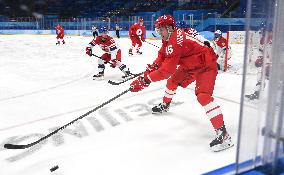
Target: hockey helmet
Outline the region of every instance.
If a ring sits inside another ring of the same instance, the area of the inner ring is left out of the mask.
[[[101,27],[99,30],[100,33],[108,33],[108,28],[106,27]]]
[[[139,18],[139,22],[144,22],[144,19],[143,18]]]
[[[222,36],[222,32],[220,30],[216,30],[214,33],[214,37],[217,38],[221,37]]]
[[[170,15],[165,15],[161,16],[157,19],[155,23],[155,27],[158,29],[161,27],[168,26],[172,26],[174,29],[176,26],[176,24],[173,17]]]

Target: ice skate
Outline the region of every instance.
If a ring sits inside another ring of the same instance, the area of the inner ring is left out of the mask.
[[[139,55],[142,55],[142,52],[138,50],[137,51],[136,53]]]
[[[128,70],[123,73],[126,74],[122,76],[122,78],[126,78],[133,75],[129,70]]]
[[[165,102],[158,104],[158,105],[153,107],[152,109],[152,113],[155,114],[161,114],[165,112],[168,112],[170,105],[170,103],[166,103]]]
[[[62,43],[65,44],[65,41],[63,39]]]
[[[254,93],[249,95],[245,95],[246,98],[250,100],[260,99],[259,98],[259,91],[255,91]]]
[[[56,44],[56,45],[60,45],[60,41],[59,40]]]
[[[231,140],[231,138],[227,131],[226,130],[225,126],[220,127],[222,128],[216,130],[216,136],[214,140],[210,143],[210,147],[214,152],[218,152],[229,148],[233,146],[234,145]]]
[[[99,74],[95,74],[93,77],[93,80],[103,80],[104,78],[104,74],[103,74],[97,73]]]
[[[129,49],[128,55],[131,56],[133,56],[132,49]]]

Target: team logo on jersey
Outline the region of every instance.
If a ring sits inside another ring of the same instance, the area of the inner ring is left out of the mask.
[[[183,35],[181,30],[179,28],[177,31],[177,44],[182,45],[183,39]]]
[[[141,29],[137,29],[136,34],[139,35],[137,36],[142,35],[142,30]]]

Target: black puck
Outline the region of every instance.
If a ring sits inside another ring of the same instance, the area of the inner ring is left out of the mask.
[[[59,168],[58,165],[55,166],[50,169],[51,173],[52,172],[58,169]]]

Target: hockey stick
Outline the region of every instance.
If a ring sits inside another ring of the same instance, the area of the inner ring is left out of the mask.
[[[145,40],[144,42],[145,42],[151,45],[160,49],[161,48]]]
[[[142,40],[137,36],[136,37],[137,39],[143,42],[145,42],[151,45],[160,49],[161,48],[145,40],[144,41]]]
[[[153,33],[152,32],[153,37],[157,38],[155,37],[158,37]]]
[[[68,123],[52,132],[45,136],[39,139],[38,140],[28,144],[24,145],[6,144],[4,144],[4,148],[9,149],[25,149],[35,145],[44,140],[55,134],[61,130],[65,129],[66,127],[83,118],[87,116],[95,111],[96,111],[106,105],[115,100],[121,96],[125,94],[131,90],[131,88],[130,88],[126,90],[112,98],[105,102],[93,109],[84,114]]]
[[[94,54],[91,54],[91,56],[94,56],[101,59],[105,61],[103,58]],[[112,63],[108,62],[106,62],[110,64]]]
[[[134,77],[136,77],[141,74],[143,73],[137,74],[133,74],[131,72],[129,76],[133,76],[134,75]],[[98,56],[94,54],[91,55],[94,56],[98,58],[103,59],[103,58]],[[110,65],[114,65],[110,62],[106,62],[109,63]],[[110,79],[109,81],[111,81]],[[110,84],[112,84],[111,82]],[[114,84],[115,84],[115,83],[114,82]]]
[[[112,85],[119,85],[128,81],[137,77],[138,76],[139,76],[144,73],[142,72],[143,73],[133,74],[134,75],[129,78],[122,80],[124,81],[116,82],[109,80],[108,83]]]

